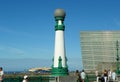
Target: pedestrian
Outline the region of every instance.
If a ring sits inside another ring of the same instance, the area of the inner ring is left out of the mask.
[[[100,82],[105,82],[104,78],[104,74],[102,74],[100,80],[102,81]]]
[[[110,69],[108,71],[108,81],[110,81],[112,76],[112,73]]]
[[[108,73],[106,69],[105,69],[103,73],[104,75],[104,81],[107,82]]]
[[[96,82],[99,82],[99,78],[100,79],[98,71],[96,69],[95,73],[96,77]]]
[[[98,70],[96,70],[95,72],[96,78],[98,75]]]
[[[0,67],[0,82],[4,81],[3,80],[3,76],[4,74],[3,69],[4,68]]]
[[[28,82],[28,77],[29,76],[25,75],[23,81],[21,82]]]
[[[116,78],[116,76],[115,69],[112,73],[112,78],[113,82],[115,82]]]
[[[84,71],[85,70],[82,70],[81,75],[82,82],[85,82],[86,75]]]
[[[79,70],[76,70],[75,74],[76,78],[76,82],[82,82],[81,79],[80,73]]]

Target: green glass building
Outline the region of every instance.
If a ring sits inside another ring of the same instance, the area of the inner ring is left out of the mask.
[[[118,44],[120,44],[120,31],[82,31],[81,30],[80,35],[81,50],[83,67],[86,70],[96,70],[96,69],[99,64],[104,62],[105,63],[115,63],[116,61],[116,42],[118,39]],[[119,48],[118,54],[120,53],[120,49]],[[110,68],[106,66],[108,69]]]

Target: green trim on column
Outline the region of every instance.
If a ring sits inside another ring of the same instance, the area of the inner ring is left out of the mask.
[[[55,19],[56,21],[60,20],[64,21],[64,17],[63,17],[57,16],[59,17],[55,17]]]
[[[54,58],[53,56],[52,60],[53,64],[52,62],[52,68],[54,65]]]
[[[65,26],[63,25],[56,25],[55,27],[55,31],[60,30],[64,31],[65,30]]]
[[[65,55],[66,65],[67,69],[68,67],[67,62],[68,60],[66,56]]]
[[[64,18],[65,17],[55,17],[56,23],[55,27],[55,31],[60,30],[64,31],[65,29],[64,22],[63,24]],[[62,21],[62,25],[58,25],[58,21],[61,20]]]
[[[62,68],[56,67],[52,67],[52,75],[55,76],[64,76],[68,75],[68,68],[66,67],[64,68],[63,66]]]
[[[64,76],[68,75],[68,66],[66,64],[66,67],[62,67],[62,60],[61,56],[59,56],[58,61],[58,67],[53,67],[53,64],[52,67],[52,75],[55,76]]]
[[[62,68],[62,60],[61,56],[59,56],[58,63],[58,68]]]

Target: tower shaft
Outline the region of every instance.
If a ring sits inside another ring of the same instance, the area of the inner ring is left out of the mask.
[[[64,31],[58,30],[57,30],[55,34],[55,44],[54,57],[54,67],[58,67],[59,66],[57,62],[59,62],[58,58],[59,60],[59,57],[61,57],[62,61],[62,67],[65,67],[66,65],[65,52],[65,47],[64,43],[65,45],[64,40]]]

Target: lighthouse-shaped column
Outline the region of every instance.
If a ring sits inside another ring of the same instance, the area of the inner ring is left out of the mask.
[[[64,36],[64,32],[65,28],[63,21],[64,21],[65,14],[64,10],[60,9],[58,9],[56,10],[54,15],[55,15],[56,24],[55,29],[55,46],[54,55],[52,69],[52,75],[59,76],[68,75],[68,71],[67,60],[65,50]]]

